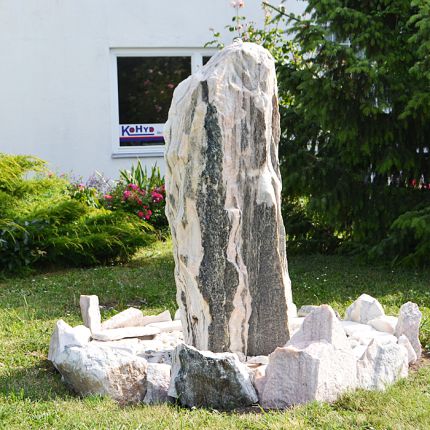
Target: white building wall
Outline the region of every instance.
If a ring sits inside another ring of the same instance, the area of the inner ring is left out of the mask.
[[[211,39],[210,27],[223,31],[227,42],[233,36],[223,29],[231,21],[234,11],[228,0],[0,0],[0,152],[35,155],[49,161],[51,169],[58,172],[72,172],[85,178],[97,170],[109,177],[117,177],[119,168],[128,168],[137,158],[112,158],[113,126],[112,91],[111,48],[200,48]],[[263,17],[260,0],[248,0],[240,13],[261,24]],[[163,158],[152,157],[143,159],[148,166],[155,162],[163,168]],[[296,12],[303,6],[291,0],[292,10]]]

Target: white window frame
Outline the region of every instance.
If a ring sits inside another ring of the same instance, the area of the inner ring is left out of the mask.
[[[213,48],[110,48],[111,72],[111,116],[112,154],[112,158],[155,157],[164,157],[165,145],[158,145],[130,147],[121,147],[119,140],[119,107],[117,57],[166,57],[170,56],[187,57],[191,57],[191,73],[194,73],[203,66],[203,56],[210,56],[218,51]]]

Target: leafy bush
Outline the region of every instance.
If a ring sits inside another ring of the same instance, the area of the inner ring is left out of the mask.
[[[326,253],[333,253],[338,247],[342,240],[337,236],[335,231],[328,225],[324,224],[322,220],[317,218],[313,213],[309,211],[308,199],[302,198],[282,202],[282,209],[284,222],[286,230],[287,246],[288,253],[307,253],[311,252]]]
[[[109,193],[105,194],[101,200],[104,207],[113,211],[119,210],[127,212],[145,220],[153,226],[159,229],[164,229],[167,225],[167,219],[165,215],[165,193],[164,178],[161,176],[160,171],[156,166],[152,167],[150,175],[145,168],[144,170],[139,160],[137,167],[133,166],[130,171],[124,170],[120,172],[121,178],[112,189]]]
[[[31,157],[0,154],[0,271],[18,271],[25,267],[32,267],[43,264],[69,265],[78,266],[110,263],[127,260],[138,248],[151,242],[154,238],[147,233],[152,227],[146,222],[123,212],[115,213],[100,207],[95,189],[82,189],[74,187],[66,179],[57,177],[45,169],[45,163],[41,160]]]
[[[422,205],[414,210],[406,212],[399,216],[393,223],[387,237],[371,250],[370,255],[374,258],[390,258],[393,263],[397,263],[409,266],[422,267],[427,266],[430,259],[430,205]]]

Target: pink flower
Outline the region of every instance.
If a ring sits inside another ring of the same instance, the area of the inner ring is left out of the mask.
[[[132,194],[131,191],[126,190],[125,192],[124,190],[123,196],[124,200],[127,200],[131,195]]]
[[[240,8],[244,7],[244,1],[242,0],[235,0],[231,2],[232,7],[236,8]]]
[[[172,89],[176,86],[172,83],[168,83],[167,86],[169,89]]]
[[[139,218],[143,218],[144,216],[144,212],[143,211],[139,211],[137,214]]]
[[[148,220],[149,220],[152,214],[152,211],[151,210],[147,210],[147,212],[145,216],[145,219]]]
[[[153,201],[157,203],[163,200],[164,199],[163,195],[155,191],[154,191],[152,192],[151,193],[151,194]]]
[[[128,188],[135,191],[139,189],[138,185],[130,183],[129,185],[128,183]]]
[[[107,200],[111,200],[112,199],[112,195],[107,194],[103,196],[105,197],[104,198]]]
[[[414,179],[411,181],[411,185],[414,187],[415,187],[417,183],[416,179]]]

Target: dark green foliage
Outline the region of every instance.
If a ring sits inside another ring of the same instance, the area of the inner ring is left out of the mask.
[[[154,240],[147,232],[151,228],[147,223],[121,211],[115,212],[94,208],[86,198],[82,199],[70,194],[70,184],[65,180],[43,171],[43,162],[30,157],[12,156],[0,154],[0,234],[0,271],[20,271],[25,267],[47,264],[54,264],[58,266],[85,266],[125,261],[140,247]],[[34,177],[34,170],[47,174]],[[25,173],[33,173],[31,180],[25,178]]]
[[[260,43],[271,51],[277,63],[282,134],[280,149],[284,202],[305,198],[308,203],[306,211],[311,218],[316,219],[336,236],[362,249],[375,245],[386,238],[392,223],[405,212],[414,214],[418,205],[430,205],[430,62],[430,4],[428,0],[359,1],[355,0],[308,0],[306,12],[303,16],[294,16],[283,6],[277,7],[266,4],[266,27],[260,30],[251,25],[243,26],[242,38]]]
[[[376,258],[387,257],[391,258],[393,262],[398,262],[402,264],[416,267],[428,265],[430,258],[430,206],[425,206],[415,210],[406,212],[397,218],[393,224],[386,239],[372,249],[371,256]]]
[[[333,253],[339,245],[340,239],[336,236],[334,231],[327,225],[323,223],[312,213],[308,209],[308,204],[306,199],[298,199],[289,202],[285,200],[282,204],[283,215],[287,238],[287,250],[289,254],[294,253],[306,253],[310,252],[329,253]]]

